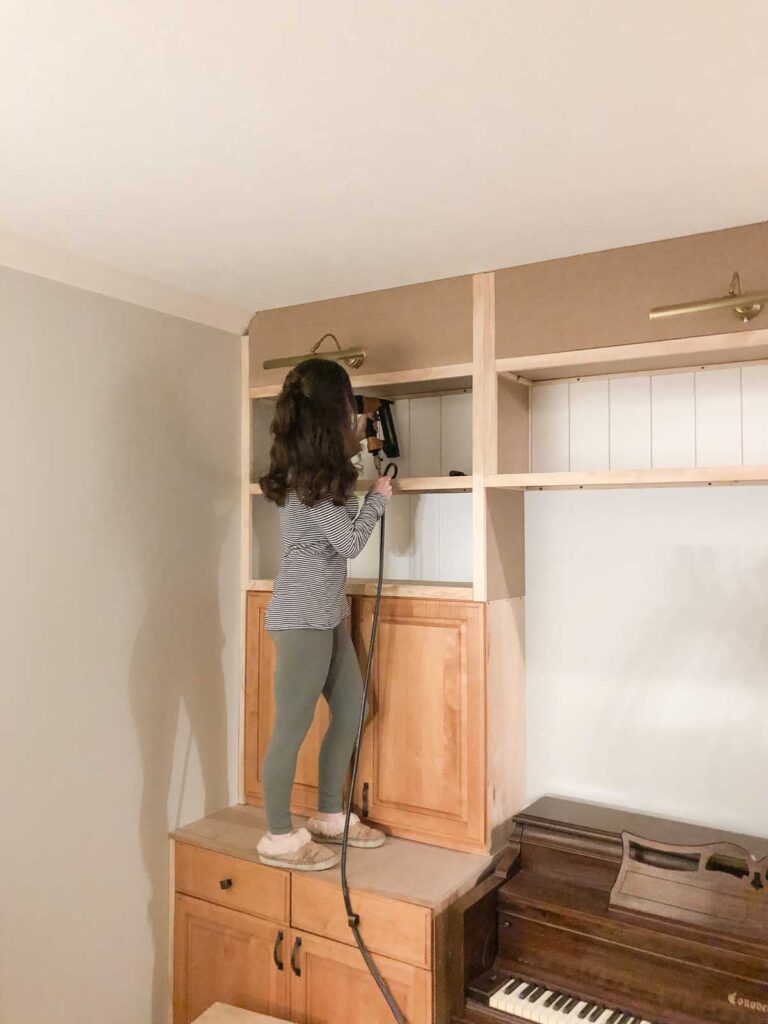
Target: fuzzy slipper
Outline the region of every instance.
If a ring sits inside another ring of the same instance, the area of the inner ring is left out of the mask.
[[[374,848],[382,846],[386,841],[386,837],[383,832],[362,823],[357,815],[353,813],[350,817],[349,840],[349,847],[366,848]],[[339,831],[334,823],[330,824],[316,818],[311,818],[307,823],[307,827],[314,840],[324,843],[340,845],[343,839],[343,827]]]
[[[334,867],[339,861],[338,854],[314,842],[307,829],[302,828],[293,834],[289,848],[286,852],[284,843],[266,835],[257,844],[260,862],[268,866],[304,871],[315,871],[324,870]]]

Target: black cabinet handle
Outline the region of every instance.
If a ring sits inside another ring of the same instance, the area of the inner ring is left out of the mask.
[[[297,977],[301,977],[301,969],[298,965],[297,958],[302,942],[301,938],[297,936],[294,942],[291,953],[291,967],[293,972]]]
[[[220,889],[225,890],[232,888],[233,884],[233,880],[228,878],[226,879],[220,880]]]
[[[277,934],[273,950],[273,958],[278,970],[283,972],[284,968],[284,964],[280,957],[280,951],[284,937],[284,933],[281,929]]]
[[[362,817],[367,819],[369,812],[369,803],[368,799],[369,789],[369,783],[365,782],[362,787]]]

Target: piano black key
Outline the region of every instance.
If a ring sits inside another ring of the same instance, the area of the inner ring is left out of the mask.
[[[528,998],[528,1002],[536,1002],[547,990],[543,987],[537,987],[534,991]]]
[[[585,1019],[592,1011],[595,1008],[596,1004],[592,1002],[588,1002],[586,1006],[582,1009],[578,1015],[579,1019]]]
[[[557,1000],[553,1004],[552,1009],[559,1012],[568,1000],[569,996],[566,994],[560,994]]]
[[[617,1010],[608,1018],[607,1024],[616,1024],[623,1015],[621,1011]]]
[[[546,999],[543,1005],[547,1008],[551,1007],[553,1003],[561,997],[562,993],[555,991]]]
[[[601,1004],[597,1004],[591,1014],[589,1015],[588,1020],[591,1022],[597,1021],[600,1016],[606,1011],[607,1007]]]
[[[572,997],[560,1008],[560,1012],[566,1014],[571,1012],[571,1011],[580,1001],[577,997]]]
[[[536,986],[533,984],[526,984],[526,986],[518,993],[518,997],[522,999],[527,999],[530,994],[535,990]]]
[[[521,979],[513,978],[507,984],[504,989],[504,994],[511,994],[515,988],[519,987],[522,983]]]

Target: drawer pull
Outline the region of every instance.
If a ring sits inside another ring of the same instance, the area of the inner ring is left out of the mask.
[[[284,963],[280,957],[280,951],[284,937],[284,933],[281,929],[277,934],[273,950],[273,958],[278,970],[283,972],[284,968]]]
[[[221,880],[219,883],[222,890],[227,890],[233,887],[233,883],[232,879],[229,878]]]
[[[365,782],[362,787],[362,817],[367,818],[369,814],[369,802],[368,798],[369,792],[369,783]]]
[[[294,942],[291,953],[291,967],[293,972],[297,977],[301,977],[301,969],[298,965],[297,958],[302,942],[301,938],[297,936]]]

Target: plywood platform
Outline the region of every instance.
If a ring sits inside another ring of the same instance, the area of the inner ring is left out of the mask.
[[[289,1024],[282,1019],[248,1011],[221,1003],[215,1003],[196,1020],[193,1024]]]
[[[434,847],[401,839],[390,838],[382,848],[365,850],[353,849],[349,851],[348,874],[352,888],[430,908],[437,913],[469,890],[491,867],[494,858]],[[266,830],[266,821],[263,809],[248,805],[235,805],[172,832],[172,839],[243,859],[258,862],[257,843]],[[313,879],[340,888],[340,871],[337,867],[327,871],[312,873]],[[296,826],[304,823],[303,819],[293,816]]]

